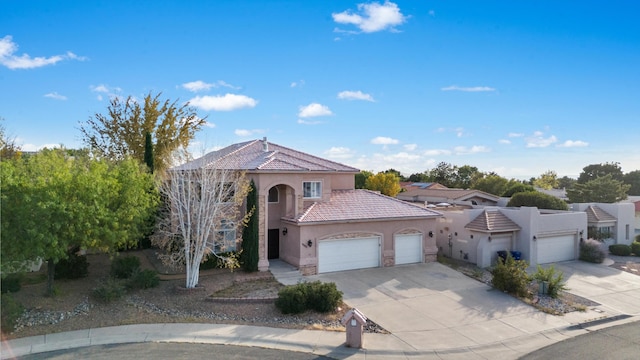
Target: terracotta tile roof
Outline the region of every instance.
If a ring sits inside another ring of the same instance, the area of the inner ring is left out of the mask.
[[[497,210],[486,210],[465,226],[466,229],[487,232],[517,231],[521,229],[519,226],[506,216]]]
[[[585,211],[587,214],[587,222],[592,223],[605,222],[616,221],[617,219],[599,207],[595,205],[590,205]]]
[[[396,219],[407,218],[431,218],[443,216],[441,213],[416,205],[412,204],[368,190],[357,189],[355,190],[333,190],[329,202],[315,202],[296,218],[291,220],[301,223],[328,222],[340,221]]]
[[[249,171],[274,171],[287,172],[292,171],[317,172],[351,172],[356,173],[360,171],[355,168],[271,143],[267,143],[266,138],[262,140],[255,140],[231,145],[224,148],[207,154],[202,157],[173,168],[173,170],[191,170],[203,167]]]

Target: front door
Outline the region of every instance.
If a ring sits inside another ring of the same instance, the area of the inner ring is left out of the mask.
[[[279,229],[269,229],[268,232],[268,259],[278,259],[279,257]]]

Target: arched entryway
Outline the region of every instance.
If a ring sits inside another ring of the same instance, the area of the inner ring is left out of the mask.
[[[268,260],[281,258],[281,252],[286,250],[287,236],[290,236],[288,228],[282,224],[282,217],[289,218],[294,217],[295,201],[295,195],[293,187],[283,184],[279,184],[269,188],[267,199],[267,204],[268,208],[267,213],[267,255]]]

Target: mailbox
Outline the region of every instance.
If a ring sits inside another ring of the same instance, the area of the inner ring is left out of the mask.
[[[341,321],[346,328],[346,346],[356,348],[363,348],[363,338],[364,326],[366,323],[367,318],[358,310],[355,307],[347,312],[344,316]]]

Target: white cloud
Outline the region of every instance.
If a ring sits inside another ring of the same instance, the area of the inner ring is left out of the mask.
[[[494,88],[489,87],[485,86],[467,87],[462,87],[455,85],[450,86],[441,88],[442,91],[453,91],[474,92],[491,92],[497,90]]]
[[[334,115],[331,111],[327,106],[316,103],[312,103],[306,106],[300,106],[298,116],[301,118],[325,116]]]
[[[378,136],[380,137],[373,138],[370,142],[372,143],[370,144],[383,145],[391,145],[398,144],[399,142],[399,140],[388,137],[384,137]]]
[[[297,122],[298,124],[309,125],[316,125],[324,123],[323,121],[317,120],[312,120],[298,119]]]
[[[210,128],[214,128],[216,127],[215,123],[213,123],[206,121],[204,125],[206,127]]]
[[[196,80],[198,81],[188,82],[181,85],[181,86],[189,91],[194,92],[203,91],[211,89],[215,85],[210,83],[206,83],[200,80]]]
[[[340,99],[351,100],[362,100],[374,102],[373,98],[370,94],[366,94],[358,90],[359,91],[343,91],[339,93],[337,97]]]
[[[510,133],[509,132],[508,137],[522,137],[525,135],[521,133],[512,133],[514,132]]]
[[[501,144],[511,144],[511,141],[506,139],[501,139],[497,141]]]
[[[418,145],[416,144],[407,144],[403,145],[403,148],[408,151],[413,151],[417,149]]]
[[[122,91],[120,87],[114,87],[112,88],[106,85],[102,84],[96,86],[92,85],[90,87],[90,91],[98,93],[97,98],[100,101],[104,100],[102,94],[107,94],[109,98],[119,97],[121,95],[117,94]]]
[[[17,55],[15,54],[18,49],[18,45],[12,40],[12,36],[8,35],[0,39],[0,63],[10,69],[29,69],[52,65],[64,60],[75,60],[82,61],[86,60],[86,57],[79,56],[71,52],[68,52],[63,55],[56,55],[48,57],[32,57],[25,53],[21,55]]]
[[[428,156],[436,156],[451,155],[451,151],[450,150],[440,149],[430,149],[432,150],[427,150],[423,152],[423,155]]]
[[[198,96],[188,101],[190,105],[206,111],[231,111],[246,108],[254,108],[257,104],[257,100],[247,96],[228,93],[222,96]]]
[[[354,152],[350,149],[346,147],[331,147],[330,149],[324,152],[324,154],[328,157],[332,159],[349,159],[353,157],[354,156]]]
[[[52,92],[44,95],[44,97],[51,98],[57,100],[67,100],[67,97],[63,95],[59,94],[56,92]]]
[[[260,129],[237,129],[234,131],[235,135],[242,137],[247,137],[251,136],[255,134],[259,134],[264,133],[264,130]]]
[[[552,144],[557,142],[557,138],[553,135],[545,138],[543,132],[539,131],[535,131],[533,135],[529,137],[525,138],[526,146],[528,148],[542,148],[547,147]]]
[[[198,79],[197,81],[189,82],[182,84],[181,86],[189,91],[194,92],[205,91],[209,90],[213,88],[225,87],[235,89],[240,89],[240,88],[227,83],[225,81],[219,80],[215,83],[207,83]]]
[[[455,154],[460,155],[466,155],[470,154],[483,153],[490,152],[490,149],[484,146],[481,146],[475,145],[469,148],[465,146],[458,146],[454,147],[454,150]]]
[[[558,146],[556,147],[564,147],[568,148],[575,147],[586,147],[590,144],[587,142],[582,141],[578,140],[576,141],[570,140],[566,140],[564,143],[556,145]]]
[[[290,87],[294,88],[295,87],[301,87],[305,85],[305,81],[303,80],[298,80],[300,81],[295,81],[290,84]]]
[[[408,19],[400,11],[399,7],[394,2],[386,1],[382,4],[375,2],[357,4],[359,14],[348,10],[338,13],[333,13],[332,16],[334,21],[341,24],[352,24],[358,27],[363,33],[369,33],[386,30],[395,31],[395,26],[403,24]]]

